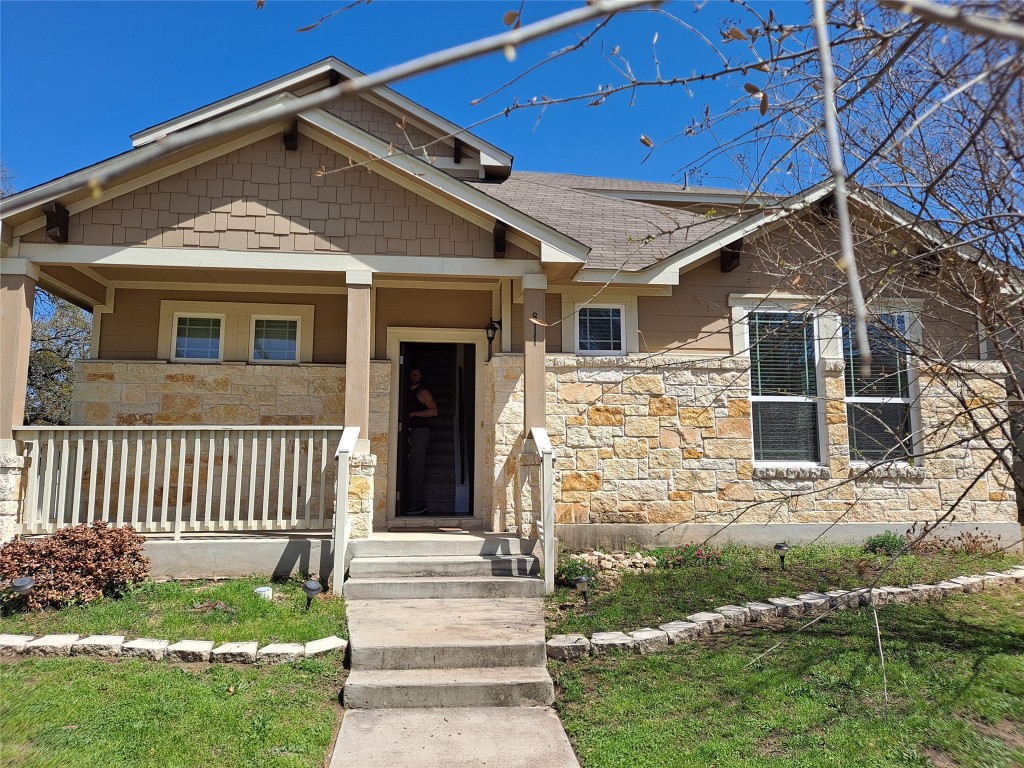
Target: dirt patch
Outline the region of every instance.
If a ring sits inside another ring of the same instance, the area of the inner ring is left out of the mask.
[[[1010,720],[1003,720],[995,724],[991,724],[976,720],[970,720],[971,725],[982,735],[1001,741],[1009,748],[1024,750],[1024,727],[1021,723]]]
[[[924,747],[923,751],[930,761],[934,768],[960,768],[959,764],[947,753],[937,748],[929,747]]]

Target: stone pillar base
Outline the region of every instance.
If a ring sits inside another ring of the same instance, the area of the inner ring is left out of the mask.
[[[17,533],[23,493],[23,471],[27,460],[19,454],[17,441],[10,439],[0,440],[0,545],[12,541]]]
[[[518,536],[525,538],[537,538],[538,534],[536,526],[537,521],[540,516],[542,507],[540,477],[541,459],[539,455],[531,453],[522,453],[517,461],[515,532]]]
[[[372,532],[373,524],[374,481],[377,462],[376,456],[369,453],[353,455],[349,461],[349,477],[348,510],[350,527],[349,536],[350,540],[369,538]]]

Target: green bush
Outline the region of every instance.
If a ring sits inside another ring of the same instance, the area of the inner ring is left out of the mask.
[[[0,581],[10,581],[23,576],[34,577],[36,584],[24,597],[25,604],[32,610],[88,602],[123,593],[132,585],[145,579],[149,572],[149,560],[143,556],[143,539],[131,527],[111,528],[104,522],[97,521],[91,525],[81,525],[60,529],[52,535],[35,541],[19,540],[11,542],[0,549]]]
[[[650,553],[657,561],[660,568],[679,568],[691,566],[698,566],[717,565],[723,562],[721,550],[711,546],[699,544],[689,544],[675,548],[654,550]]]
[[[885,531],[885,532],[869,537],[864,544],[864,550],[869,553],[889,555],[894,555],[904,549],[907,543],[905,538],[892,531]]]
[[[598,571],[595,567],[576,557],[570,556],[560,561],[555,573],[555,582],[563,586],[574,586],[574,579],[582,576],[586,576],[592,581],[596,579]]]

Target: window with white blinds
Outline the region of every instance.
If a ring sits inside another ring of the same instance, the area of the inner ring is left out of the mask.
[[[911,402],[909,380],[908,352],[906,344],[907,316],[903,314],[879,314],[872,319],[867,328],[872,361],[869,370],[864,371],[855,336],[855,325],[852,319],[843,320],[843,329],[847,411],[851,460],[857,462],[907,461],[912,455],[911,436]]]
[[[757,311],[748,314],[748,325],[751,361],[751,393],[755,460],[767,462],[800,462],[819,463],[821,458],[819,428],[817,358],[814,316],[806,313]]]
[[[577,342],[577,353],[582,354],[621,354],[625,351],[623,325],[624,308],[617,306],[592,306],[578,309]]]

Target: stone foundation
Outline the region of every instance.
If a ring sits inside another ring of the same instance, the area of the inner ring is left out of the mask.
[[[349,535],[350,539],[364,539],[369,537],[373,530],[374,490],[377,459],[373,454],[353,455],[349,461],[349,483],[348,502]]]
[[[18,529],[19,513],[23,492],[22,475],[26,460],[18,453],[16,440],[0,440],[0,545],[13,540]]]

